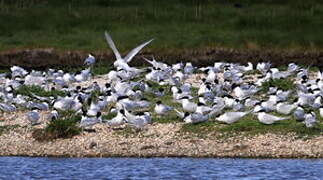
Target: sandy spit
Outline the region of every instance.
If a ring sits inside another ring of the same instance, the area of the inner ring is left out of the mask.
[[[185,134],[179,131],[183,123],[171,123],[169,124],[154,124],[146,126],[145,129],[138,133],[124,134],[122,130],[111,129],[106,124],[99,124],[95,126],[96,132],[85,132],[72,138],[66,139],[58,139],[47,142],[40,142],[35,140],[32,136],[32,132],[34,128],[41,128],[45,125],[38,125],[38,127],[30,127],[29,125],[17,127],[4,132],[0,136],[0,156],[26,156],[79,157],[239,157],[262,158],[323,158],[323,136],[314,137],[306,140],[297,138],[293,134],[286,135],[268,134],[252,136],[237,136],[226,138],[218,138],[214,135],[210,135],[200,138],[193,134]],[[17,122],[22,123],[20,118],[16,118],[9,121],[1,121],[0,125],[11,125]]]

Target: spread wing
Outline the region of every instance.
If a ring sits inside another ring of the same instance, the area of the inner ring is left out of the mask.
[[[105,37],[107,41],[108,44],[114,53],[116,57],[116,59],[121,59],[121,56],[114,43],[111,37],[108,33],[109,32],[105,31]]]
[[[154,40],[152,39],[140,45],[129,52],[125,58],[124,57],[125,62],[129,63],[136,54],[144,47],[152,41]]]

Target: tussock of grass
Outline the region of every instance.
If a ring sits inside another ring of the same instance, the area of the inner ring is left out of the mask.
[[[115,131],[115,134],[120,135],[126,138],[131,137],[137,136],[140,131],[136,129],[132,128],[128,126],[124,127],[126,128],[120,129]]]
[[[54,96],[52,97],[63,96],[66,94],[62,91],[56,90],[47,91],[41,87],[39,86],[33,85],[31,86],[23,85],[21,86],[20,86],[16,93],[19,94],[27,96],[32,96],[32,93],[38,96],[47,97]]]
[[[163,116],[159,116],[155,114],[153,114],[153,121],[157,123],[170,123],[179,122],[181,121],[179,117],[176,114],[176,112],[172,111],[170,112],[168,113],[170,114]]]
[[[289,90],[293,90],[295,87],[295,86],[292,80],[288,79],[270,79],[270,80],[264,83],[263,83],[262,87],[261,92],[267,92],[269,89],[269,87],[277,87],[285,91]]]
[[[208,121],[208,122],[193,124],[184,124],[182,127],[181,131],[184,132],[192,133],[202,135],[207,135],[208,133],[215,132],[218,130],[219,123],[215,122]]]
[[[66,111],[68,112],[62,112],[61,114],[61,118],[50,122],[45,129],[38,129],[34,130],[33,134],[32,134],[35,139],[39,141],[50,141],[59,138],[70,138],[74,136],[79,134],[81,132],[81,128],[76,124],[80,121],[81,117],[72,112]]]
[[[92,75],[101,75],[109,73],[113,67],[111,64],[109,64],[101,62],[96,62],[94,66],[92,67],[91,71]],[[63,70],[65,72],[75,73],[84,70],[85,67],[84,66],[80,66],[78,67],[59,67],[59,69]]]
[[[4,133],[9,131],[18,127],[21,127],[18,125],[7,125],[3,126],[0,126],[0,136]]]
[[[107,64],[99,63],[95,65],[92,71],[92,74],[95,75],[101,75],[109,73],[112,67],[112,65],[111,64]]]

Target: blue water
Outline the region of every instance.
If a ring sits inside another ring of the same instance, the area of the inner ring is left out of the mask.
[[[323,179],[323,159],[316,160],[306,159],[213,159],[177,158],[151,158],[147,159],[131,158],[39,158],[17,157],[0,157],[0,179],[90,179],[88,180],[97,179],[171,179],[226,179],[230,180],[235,179],[284,179],[288,180],[301,179]]]

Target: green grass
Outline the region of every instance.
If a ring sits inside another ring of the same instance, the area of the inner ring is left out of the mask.
[[[102,115],[102,119],[105,120],[111,120],[113,118],[118,114],[116,113],[107,113],[109,114]]]
[[[33,85],[31,86],[27,85],[23,85],[19,87],[19,89],[15,92],[18,94],[19,94],[27,96],[32,96],[32,93],[36,95],[44,97],[48,97],[52,96],[55,97],[59,96],[63,96],[66,94],[62,91],[56,90],[47,91],[41,87],[39,86]]]
[[[261,88],[261,92],[267,92],[269,89],[269,87],[277,87],[285,91],[290,90],[296,89],[295,88],[294,82],[290,79],[271,79],[268,81],[263,83],[262,87]]]
[[[34,138],[39,141],[48,141],[53,140],[59,138],[70,138],[81,133],[81,129],[78,125],[77,123],[81,120],[81,116],[77,115],[74,114],[76,113],[71,111],[68,111],[64,112],[60,112],[60,118],[56,120],[50,121],[50,122],[45,129],[38,129],[34,130],[33,135]]]
[[[105,63],[101,62],[97,62],[93,67],[91,71],[92,74],[95,75],[101,75],[109,73],[112,68],[112,65],[110,64]],[[64,71],[64,72],[68,72],[73,73],[79,72],[85,69],[87,67],[82,66],[76,67],[69,67],[64,66],[60,67],[57,67],[57,69],[60,69]]]
[[[239,0],[244,8],[234,8],[235,1],[219,0],[215,1],[207,0],[200,1],[194,0],[166,0],[162,1],[156,0],[72,0],[68,1],[58,0],[0,0],[0,21],[5,23],[0,23],[0,50],[31,47],[52,47],[64,50],[68,49],[92,51],[108,49],[103,34],[105,30],[109,31],[116,42],[118,48],[123,52],[151,38],[155,38],[154,42],[145,49],[175,49],[217,47],[252,49],[287,49],[310,50],[323,49],[322,31],[323,1],[317,0],[287,0],[283,1],[263,0]]]
[[[319,123],[315,127],[311,128],[306,128],[304,124],[296,121],[294,118],[288,120],[280,121],[271,125],[266,125],[261,123],[257,120],[256,116],[250,114],[237,122],[232,124],[223,124],[216,122],[210,122],[195,124],[184,124],[181,130],[183,132],[187,132],[191,133],[196,134],[202,137],[210,133],[217,133],[222,134],[218,137],[224,137],[238,135],[253,135],[270,133],[277,134],[282,134],[295,133],[299,137],[311,137],[323,134],[323,120],[319,118]]]
[[[170,111],[172,112],[168,112],[170,113],[164,116],[159,116],[155,114],[153,114],[153,121],[157,123],[169,123],[180,122],[181,120],[174,111]]]
[[[11,72],[8,70],[10,69],[0,69],[0,74],[5,73]]]

